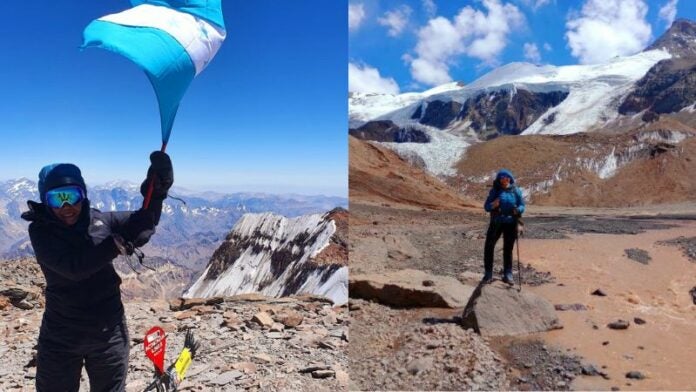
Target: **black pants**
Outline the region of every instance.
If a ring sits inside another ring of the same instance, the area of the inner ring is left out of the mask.
[[[38,346],[37,361],[36,388],[38,392],[51,391],[79,391],[81,372],[83,363],[89,377],[90,391],[95,392],[107,391],[111,392],[120,391],[125,391],[129,350],[129,337],[125,320],[114,326],[100,326],[96,325],[92,328],[75,328],[66,326],[44,317],[40,331]]]
[[[484,261],[485,275],[491,277],[493,272],[494,252],[495,246],[501,235],[503,236],[503,248],[504,274],[512,273],[512,255],[517,233],[517,226],[516,222],[506,223],[495,223],[492,219],[491,221],[486,236],[484,251]]]

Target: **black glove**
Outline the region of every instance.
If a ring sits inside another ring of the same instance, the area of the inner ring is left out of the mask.
[[[141,209],[133,213],[126,222],[121,230],[121,234],[124,240],[132,243],[134,247],[138,248],[146,244],[155,231],[155,220],[153,214],[148,210]]]
[[[112,236],[114,243],[118,249],[120,254],[125,256],[129,256],[134,253],[134,249],[133,244],[125,240],[121,235],[114,233]]]
[[[141,184],[141,194],[146,197],[150,181],[153,180],[153,187],[152,200],[164,200],[167,196],[168,191],[174,183],[173,167],[170,158],[166,153],[159,151],[155,151],[150,156],[151,165],[149,167],[146,180]]]
[[[514,207],[512,213],[514,217],[519,217],[522,215],[518,212],[520,211],[515,207],[515,209]]]

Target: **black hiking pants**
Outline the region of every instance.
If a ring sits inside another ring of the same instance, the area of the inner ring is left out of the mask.
[[[113,326],[100,326],[77,328],[66,326],[44,317],[40,330],[37,359],[36,388],[38,392],[51,391],[79,391],[81,372],[84,364],[88,375],[90,386],[89,390],[93,392],[108,392],[125,391],[129,350],[129,336],[125,319]]]
[[[495,246],[502,234],[503,238],[503,257],[504,267],[503,274],[512,273],[513,254],[513,250],[517,234],[517,226],[516,222],[506,223],[497,223],[491,220],[486,236],[484,251],[484,261],[485,275],[490,277],[493,273],[494,252]]]

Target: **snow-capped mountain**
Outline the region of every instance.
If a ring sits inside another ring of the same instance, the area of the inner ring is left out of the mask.
[[[324,214],[315,214],[289,218],[270,213],[258,214],[245,214],[236,224],[221,246],[216,251],[202,275],[185,293],[185,297],[202,297],[225,296],[256,292],[271,296],[286,296],[296,294],[316,294],[331,298],[337,305],[348,301],[348,290],[347,211],[339,208]]]
[[[478,153],[484,150],[497,155],[510,153],[496,148],[511,148],[514,143],[500,142],[486,149],[472,147],[508,135],[538,135],[550,138],[549,144],[570,153],[583,150],[582,154],[547,159],[534,166],[533,179],[523,177],[521,183],[533,181],[527,192],[544,191],[577,173],[586,171],[598,180],[607,180],[636,159],[652,158],[662,142],[674,146],[694,136],[696,128],[696,22],[679,19],[654,44],[636,55],[615,58],[604,64],[554,66],[523,63],[511,63],[493,70],[468,85],[450,83],[423,93],[410,93],[398,95],[352,94],[349,98],[350,134],[361,139],[379,142],[395,151],[406,160],[445,179],[463,191],[471,188],[468,183],[473,181],[487,184],[494,168],[483,168],[481,163],[469,162],[472,158],[492,160]],[[587,139],[582,137],[561,139],[557,137],[591,132],[593,147],[583,146]],[[515,166],[516,162],[503,163],[498,160],[497,165]],[[622,147],[612,148],[617,141]],[[611,135],[625,135],[618,139]],[[534,140],[545,143],[543,138]],[[468,194],[478,198],[480,194]]]
[[[399,108],[376,116],[364,105],[354,105],[355,99],[349,101],[352,119],[389,120],[403,127],[418,124],[443,130],[470,131],[475,134],[485,130],[496,131],[500,134],[508,134],[503,124],[496,124],[496,119],[505,120],[506,109],[497,104],[502,96],[509,104],[521,93],[549,102],[534,113],[520,113],[527,120],[530,115],[535,118],[520,129],[514,129],[515,133],[569,134],[584,131],[602,120],[606,121],[617,114],[615,109],[611,110],[611,104],[628,92],[635,82],[645,75],[648,70],[658,62],[672,56],[660,48],[631,56],[615,58],[607,64],[556,66],[549,65],[539,66],[527,63],[510,63],[492,71],[466,86],[434,94],[424,94],[416,99],[407,99],[401,96],[414,97],[413,92],[393,97],[392,105],[403,104]],[[487,111],[497,111],[497,118],[482,122],[476,118],[471,118],[470,113],[488,101],[497,101]],[[554,94],[559,97],[547,100],[544,95]],[[519,106],[528,108],[530,103],[528,99]],[[555,120],[548,119],[553,115]],[[379,108],[388,106],[383,104]]]
[[[351,92],[349,94],[349,115],[350,127],[358,126],[366,122],[425,99],[431,96],[459,89],[464,86],[464,82],[451,82],[425,91],[420,93],[405,93],[396,95],[390,94]]]
[[[175,186],[169,194],[185,201],[185,203],[169,197],[164,203],[161,221],[156,234],[144,249],[147,256],[156,256],[196,269],[201,269],[228,232],[244,213],[269,211],[290,216],[294,216],[325,211],[338,206],[347,206],[347,199],[338,197],[291,195],[275,195],[256,193],[215,194],[180,191]],[[27,223],[21,219],[21,213],[27,209],[26,200],[39,200],[38,187],[34,181],[24,178],[0,183],[0,258],[11,258],[33,254],[27,235]],[[92,207],[105,211],[137,210],[142,204],[142,197],[139,191],[139,184],[120,181],[88,188],[88,196]]]

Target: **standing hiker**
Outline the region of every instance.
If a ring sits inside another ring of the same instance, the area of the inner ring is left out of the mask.
[[[517,223],[525,209],[525,203],[520,189],[516,187],[514,177],[510,171],[502,169],[497,174],[484,206],[485,210],[490,213],[490,222],[486,236],[484,252],[484,264],[485,272],[483,282],[488,284],[493,278],[493,259],[495,246],[499,238],[503,234],[503,256],[504,264],[502,280],[506,283],[513,284],[512,263],[512,256],[514,244],[517,237]]]
[[[28,201],[29,210],[21,216],[29,222],[29,236],[38,262],[46,280],[46,304],[38,340],[36,387],[37,391],[78,391],[83,362],[89,377],[90,391],[124,391],[128,367],[129,339],[120,290],[121,281],[111,262],[119,255],[131,255],[135,249],[147,243],[160,219],[162,204],[173,181],[173,171],[170,159],[165,153],[155,152],[150,157],[151,163],[147,178],[154,178],[154,188],[152,201],[147,209],[119,212],[102,212],[90,208],[85,182],[78,167],[72,164],[55,164],[44,167],[39,174],[39,190],[41,202]],[[148,179],[141,185],[141,194],[147,192]]]

